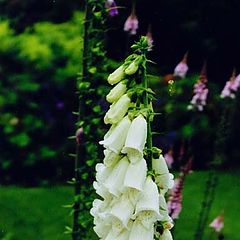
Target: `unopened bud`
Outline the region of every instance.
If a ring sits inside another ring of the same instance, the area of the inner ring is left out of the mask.
[[[76,131],[76,141],[78,145],[82,144],[83,142],[83,138],[84,132],[82,127],[80,128]]]

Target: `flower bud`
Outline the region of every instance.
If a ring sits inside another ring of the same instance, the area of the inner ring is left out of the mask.
[[[113,73],[110,74],[107,80],[109,83],[109,84],[113,85],[121,81],[124,77],[125,76],[124,67],[122,64],[120,67],[116,69]]]
[[[128,75],[132,75],[136,73],[139,67],[139,65],[137,61],[135,60],[125,69],[125,73]]]
[[[117,123],[124,117],[127,112],[130,105],[131,100],[128,96],[127,94],[124,94],[117,102],[112,104],[109,109],[104,118],[104,123],[107,124],[115,124]]]
[[[130,162],[135,163],[143,158],[143,150],[146,142],[147,134],[147,123],[144,117],[140,114],[138,117],[133,120],[129,129],[124,147],[122,151],[122,153],[127,153]]]
[[[83,144],[83,136],[84,134],[82,126],[81,128],[79,128],[76,132],[76,141],[78,145]]]
[[[126,83],[125,85],[122,81],[118,83],[109,93],[106,97],[107,101],[110,103],[112,103],[118,101],[121,96],[124,95],[127,90]]]

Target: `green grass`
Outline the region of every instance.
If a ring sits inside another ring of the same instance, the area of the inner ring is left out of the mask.
[[[69,215],[69,210],[61,207],[62,205],[70,203],[73,197],[71,188],[67,187],[37,188],[30,188],[30,189],[15,187],[0,187],[0,231],[7,232],[13,237],[3,239],[7,240],[67,240],[71,237],[63,234],[65,226],[71,224],[71,218]],[[240,228],[240,222],[239,218],[240,212],[240,206],[239,202],[240,196],[240,183],[239,172],[225,172],[219,174],[219,183],[216,190],[216,197],[212,209],[210,213],[209,222],[218,215],[221,210],[224,210],[225,216],[225,225],[224,229],[225,239],[234,240],[239,240],[238,231]],[[176,240],[193,240],[194,231],[195,231],[201,204],[203,197],[203,191],[208,173],[206,172],[194,172],[187,177],[184,192],[183,210],[176,224],[174,235]],[[210,229],[207,229],[204,240],[209,240]]]

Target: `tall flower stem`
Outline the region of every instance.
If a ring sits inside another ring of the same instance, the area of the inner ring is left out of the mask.
[[[77,141],[76,149],[75,164],[75,190],[75,195],[73,207],[73,220],[72,235],[72,239],[75,240],[80,240],[80,227],[79,223],[80,207],[80,200],[79,196],[80,194],[81,180],[80,169],[82,160],[81,158],[81,154],[83,149],[83,145],[81,141]],[[84,26],[83,47],[82,73],[81,77],[83,81],[87,78],[88,70],[88,33],[90,18],[90,8],[88,2],[88,0],[86,0],[85,3],[85,11]],[[84,113],[83,112],[84,108],[83,108],[81,99],[79,97],[79,101],[78,118],[77,125],[79,125],[81,118]]]
[[[150,170],[152,170],[152,146],[153,148],[152,139],[152,134],[150,117],[152,113],[152,112],[149,105],[150,105],[151,101],[149,98],[147,90],[148,88],[148,82],[146,70],[146,52],[144,51],[142,52],[143,56],[143,65],[142,80],[143,88],[145,89],[143,97],[144,107],[146,109],[148,109],[147,114],[147,119],[146,117],[147,123],[147,158],[149,169]]]

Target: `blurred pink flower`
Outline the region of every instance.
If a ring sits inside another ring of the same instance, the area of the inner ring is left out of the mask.
[[[189,68],[188,69],[187,60],[188,53],[186,53],[180,63],[175,67],[174,72],[174,76],[177,77],[184,78],[186,75]]]
[[[209,227],[213,228],[216,232],[220,232],[224,226],[224,216],[222,212],[221,214],[214,219],[209,225]]]
[[[237,80],[236,75],[235,70],[234,70],[231,77],[230,77],[229,81],[227,81],[221,93],[220,97],[223,98],[229,97],[231,98],[235,98],[235,94],[239,87],[240,83],[240,79],[239,75]]]
[[[146,35],[149,47],[148,51],[151,51],[153,46],[153,39],[152,35],[151,26],[149,26],[148,31]]]
[[[203,109],[206,104],[207,97],[208,95],[208,91],[209,91],[206,85],[207,81],[206,72],[206,67],[205,64],[200,74],[199,79],[194,85],[193,90],[194,95],[188,107],[189,110],[196,109],[199,111],[203,111]]]
[[[138,21],[137,17],[135,13],[135,9],[134,6],[130,15],[127,19],[124,25],[124,31],[129,32],[131,35],[135,35],[137,31],[138,27]]]
[[[164,157],[169,169],[173,168],[172,167],[172,165],[174,161],[173,155],[173,151],[171,148],[164,156]]]
[[[114,0],[106,0],[105,5],[108,10],[110,16],[113,17],[119,14],[117,7],[117,6]]]
[[[183,197],[182,194],[185,178],[187,174],[191,171],[192,165],[192,158],[190,158],[186,165],[183,167],[179,176],[174,182],[174,186],[170,192],[170,196],[167,203],[168,207],[168,210],[170,215],[173,220],[178,218],[180,213],[182,209],[182,201]]]

